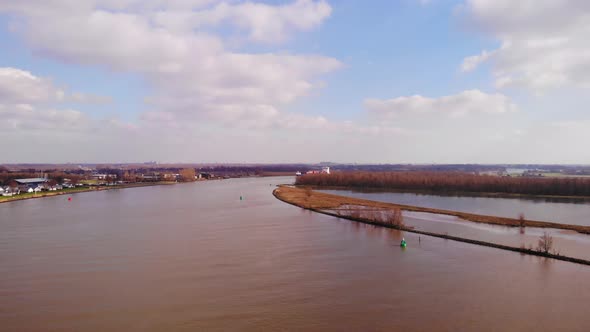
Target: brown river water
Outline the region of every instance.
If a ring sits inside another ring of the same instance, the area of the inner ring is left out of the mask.
[[[419,241],[416,235],[356,223],[306,211],[278,201],[271,194],[275,184],[293,182],[292,178],[239,179],[75,194],[70,202],[63,196],[0,204],[0,331],[331,331],[590,331],[590,267],[424,236]],[[408,248],[402,250],[398,245],[403,236],[409,242]]]

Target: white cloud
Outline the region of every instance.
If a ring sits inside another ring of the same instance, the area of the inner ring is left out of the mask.
[[[366,109],[373,114],[382,119],[393,119],[398,115],[411,113],[416,115],[428,113],[442,114],[456,117],[476,113],[504,113],[516,111],[517,107],[507,96],[500,94],[489,94],[476,90],[467,90],[455,95],[444,96],[439,98],[434,98],[424,97],[420,95],[406,96],[399,97],[387,100],[377,99],[367,99],[364,103]]]
[[[493,53],[494,52],[490,53],[485,50],[484,49],[481,54],[472,56],[470,56],[464,59],[462,64],[461,67],[461,71],[463,72],[467,72],[471,71],[475,69],[482,63],[488,60],[491,55],[492,57]]]
[[[96,132],[100,129],[117,127],[103,119],[94,119],[80,111],[68,109],[60,109],[59,106],[66,102],[81,103],[103,103],[110,102],[110,98],[82,93],[69,93],[56,86],[51,79],[39,77],[28,71],[9,67],[0,68],[0,134],[18,137],[26,133],[33,133],[37,135],[46,135],[87,132]]]
[[[46,104],[66,102],[99,104],[108,103],[113,100],[109,97],[77,92],[70,93],[63,89],[55,85],[51,79],[36,76],[28,71],[10,67],[0,67],[0,105],[39,104]]]
[[[75,103],[94,104],[107,104],[112,102],[113,100],[111,97],[77,92],[75,92],[67,95],[65,99],[66,101]]]
[[[64,96],[64,91],[54,86],[51,80],[35,76],[27,71],[8,67],[0,68],[0,103],[5,104],[16,104],[39,103],[58,101],[63,100]]]
[[[284,41],[294,31],[306,31],[317,27],[330,15],[332,10],[329,4],[323,0],[318,1],[310,0],[297,0],[291,3],[275,6],[262,3],[246,2],[233,5],[225,2],[220,3],[212,8],[193,12],[181,11],[160,11],[154,14],[154,20],[163,27],[179,31],[187,31],[195,28],[228,24],[242,30],[247,31],[249,39],[256,42],[270,43]]]
[[[491,61],[496,87],[524,87],[535,91],[566,86],[590,87],[590,41],[587,37],[590,33],[590,1],[549,0],[530,0],[522,1],[500,0],[466,0],[465,4],[459,8],[459,12],[473,25],[497,38],[502,45],[495,51],[465,58],[461,68],[464,72],[474,69],[481,63]]]
[[[0,105],[0,117],[3,119],[0,122],[0,127],[3,131],[10,130],[21,133],[22,131],[33,130],[39,133],[48,130],[63,130],[74,131],[88,128],[90,121],[84,114],[78,111],[71,110],[37,109],[35,106],[27,104],[20,104],[8,106]]]
[[[279,113],[282,107],[322,86],[321,76],[340,68],[342,64],[336,59],[318,55],[301,55],[282,52],[252,53],[229,50],[220,34],[215,34],[217,28],[232,26],[246,33],[249,40],[268,43],[283,41],[292,33],[312,29],[320,25],[331,14],[331,8],[325,0],[296,0],[280,6],[254,2],[231,3],[215,1],[178,0],[171,2],[156,0],[138,1],[58,0],[44,1],[24,0],[13,3],[0,3],[0,11],[12,12],[14,19],[14,31],[23,37],[33,50],[39,54],[70,63],[102,66],[111,70],[137,73],[145,79],[152,92],[147,98],[150,114],[172,113],[174,119],[201,118],[205,115],[209,118],[227,118],[227,109],[240,110],[232,112],[248,114],[251,121],[265,121],[266,113],[254,111],[269,108]],[[94,99],[73,95],[72,99]],[[244,117],[233,117],[238,121]]]

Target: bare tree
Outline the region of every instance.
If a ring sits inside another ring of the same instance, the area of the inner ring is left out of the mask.
[[[546,254],[550,252],[552,250],[553,244],[553,238],[549,233],[545,231],[541,237],[540,237],[538,242],[537,251],[542,252]]]
[[[393,210],[389,212],[389,214],[387,218],[387,222],[395,226],[401,227],[404,226],[403,215],[401,209],[397,208],[394,208]]]
[[[518,217],[520,227],[525,227],[525,217],[524,213],[520,213]]]
[[[350,216],[353,218],[358,219],[360,218],[362,213],[361,212],[360,208],[357,206],[353,207],[355,208],[351,208]]]
[[[524,234],[525,230],[525,217],[524,213],[521,212],[518,217],[519,224],[520,228],[520,233],[523,234]]]
[[[428,190],[444,192],[489,192],[513,194],[584,196],[590,196],[590,179],[576,178],[513,177],[481,175],[457,172],[437,172],[414,171],[410,172],[343,172],[331,174],[309,174],[295,178],[297,185],[331,186],[352,187],[368,187],[407,190]]]
[[[196,180],[195,176],[196,174],[196,172],[194,168],[186,168],[181,170],[180,171],[180,177],[182,181],[187,182],[191,182]]]
[[[371,221],[376,221],[376,217],[374,212],[373,210],[369,210],[365,209],[364,214],[365,219],[367,219]]]

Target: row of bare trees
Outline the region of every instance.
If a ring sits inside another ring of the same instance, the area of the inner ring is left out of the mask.
[[[522,194],[568,196],[590,196],[590,179],[584,178],[542,178],[508,177],[452,172],[342,172],[330,174],[309,174],[296,178],[296,184],[301,185],[350,187],[365,188],[382,188],[402,190],[426,190],[440,192],[476,192]]]
[[[403,227],[404,225],[403,215],[401,209],[397,208],[393,209],[382,209],[374,210],[376,209],[363,208],[359,206],[354,206],[349,209],[343,210],[338,210],[338,215],[342,215],[344,210],[346,215],[354,219],[362,219],[380,223],[389,224],[398,227]]]

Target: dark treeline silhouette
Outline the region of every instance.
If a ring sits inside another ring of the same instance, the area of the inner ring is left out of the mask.
[[[296,184],[301,185],[348,187],[359,188],[377,188],[401,190],[425,190],[439,192],[467,192],[492,193],[569,196],[590,196],[590,179],[582,178],[538,178],[516,177],[505,177],[485,175],[478,175],[455,172],[341,172],[330,174],[310,174],[296,178]]]

